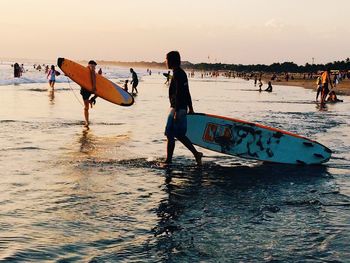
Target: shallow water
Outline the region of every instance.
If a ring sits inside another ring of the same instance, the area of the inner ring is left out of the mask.
[[[47,90],[47,84],[39,83],[1,86],[0,109],[0,260],[15,262],[114,262],[118,261],[131,262],[273,262],[318,262],[322,261],[347,262],[350,257],[350,185],[348,178],[350,167],[349,97],[343,97],[344,102],[321,109],[312,101],[315,95],[312,91],[300,88],[274,86],[274,93],[258,92],[252,83],[238,79],[189,79],[195,111],[254,121],[300,134],[320,142],[334,151],[333,158],[323,166],[307,166],[268,165],[203,150],[205,156],[203,168],[196,167],[190,153],[180,145],[176,145],[174,165],[162,170],[155,164],[165,156],[165,140],[163,133],[168,107],[167,88],[161,75],[154,74],[150,77],[144,77],[138,88],[140,92],[133,107],[123,108],[98,99],[95,107],[90,111],[91,125],[89,131],[82,127],[83,114],[78,87],[73,84],[57,83],[54,95]]]

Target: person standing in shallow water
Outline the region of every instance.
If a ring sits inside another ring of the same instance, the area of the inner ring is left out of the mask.
[[[84,103],[84,109],[85,125],[83,126],[88,127],[89,125],[89,107],[90,105],[92,109],[92,105],[96,103],[96,101],[97,95],[94,95],[90,100],[90,96],[93,94],[95,94],[96,88],[96,73],[95,71],[97,63],[95,61],[91,60],[90,60],[88,64],[88,69],[89,67],[92,83],[92,92],[88,91],[88,90],[81,86],[80,95],[81,93]]]
[[[188,82],[187,75],[181,67],[181,60],[179,52],[175,51],[171,51],[166,56],[166,64],[168,68],[173,70],[173,76],[170,83],[169,90],[170,110],[167,121],[165,130],[165,134],[167,138],[167,156],[164,164],[170,164],[172,161],[173,154],[175,147],[175,137],[181,142],[191,151],[195,158],[198,166],[202,164],[202,153],[197,151],[191,142],[186,136],[187,126],[187,109],[189,113],[194,113]]]
[[[20,64],[16,63],[14,65],[14,78],[19,78],[20,76],[20,70],[21,70],[19,65]]]
[[[268,86],[266,90],[265,88],[265,91],[270,92],[272,92],[272,88],[273,90],[272,85],[270,80],[268,83]]]
[[[56,76],[56,72],[55,67],[54,65],[51,65],[51,68],[47,75],[47,77],[49,80],[49,84],[51,88],[54,88]]]
[[[136,72],[132,69],[134,68],[130,68],[130,73],[132,73],[132,79],[130,83],[132,86],[132,92],[130,93],[134,93],[134,89],[135,90],[137,94],[138,92],[137,88],[138,84],[138,78]]]
[[[321,102],[323,105],[326,101],[326,98],[330,91],[328,86],[330,85],[333,90],[333,87],[330,75],[330,69],[328,69],[322,73],[321,78],[322,85],[321,96]]]

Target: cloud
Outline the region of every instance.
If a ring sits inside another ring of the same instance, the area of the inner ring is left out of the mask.
[[[269,20],[264,23],[265,28],[266,27],[275,28],[283,28],[285,25],[281,22],[273,18]]]

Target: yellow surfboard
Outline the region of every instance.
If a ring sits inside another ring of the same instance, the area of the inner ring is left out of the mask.
[[[112,103],[117,104],[123,106],[130,106],[134,103],[134,99],[132,95],[127,92],[121,87],[102,76],[96,73],[96,95]],[[57,64],[62,71],[71,79],[79,85],[92,93],[92,82],[89,67],[81,65],[75,62],[68,59],[62,58],[58,58]]]

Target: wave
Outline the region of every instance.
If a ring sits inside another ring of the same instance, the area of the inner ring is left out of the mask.
[[[0,86],[13,85],[27,84],[42,83],[48,83],[47,74],[43,71],[37,71],[32,68],[28,69],[28,64],[27,69],[20,78],[13,78],[13,68],[9,67],[11,66],[2,64],[0,67]],[[128,68],[108,67],[102,67],[103,72],[103,76],[113,81],[118,80],[124,81],[126,79],[130,79],[131,75]],[[72,81],[68,77],[62,74],[56,77],[56,83],[67,83]],[[137,72],[139,77],[139,82],[141,77],[147,75],[144,69]],[[59,68],[58,71],[62,71]]]

